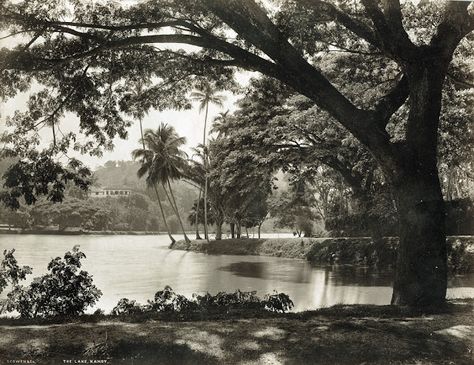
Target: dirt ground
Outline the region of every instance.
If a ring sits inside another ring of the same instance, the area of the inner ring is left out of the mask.
[[[78,320],[74,323],[42,324],[29,324],[24,321],[6,320],[0,321],[0,360],[6,364],[20,363],[51,364],[285,364],[474,364],[474,308],[472,300],[455,305],[446,313],[409,315],[389,307],[365,306],[338,306],[318,311],[265,317],[182,321],[176,320],[149,319],[137,322],[109,317],[93,322]]]

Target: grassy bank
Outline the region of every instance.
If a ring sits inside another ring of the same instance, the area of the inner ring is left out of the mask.
[[[37,364],[64,364],[63,360],[80,360],[84,363],[98,363],[105,360],[107,364],[322,364],[473,364],[474,328],[473,301],[464,301],[430,313],[415,313],[407,309],[388,306],[337,306],[317,311],[279,315],[268,313],[261,316],[239,314],[225,318],[175,319],[152,318],[80,317],[71,323],[31,322],[0,319],[0,359],[5,362],[9,360],[29,360]]]
[[[398,241],[396,237],[385,238],[382,245],[375,245],[369,237],[350,237],[346,238],[282,238],[260,239],[226,239],[218,241],[193,240],[189,245],[180,240],[172,246],[173,249],[186,250],[211,254],[240,255],[257,255],[304,259],[316,264],[327,264],[386,265],[393,263],[396,256]],[[455,236],[447,238],[448,250],[448,263],[452,272],[461,273],[474,271],[474,236]]]
[[[273,256],[302,259],[306,258],[310,250],[315,244],[324,242],[327,239],[311,238],[283,238],[261,239],[252,239],[242,238],[240,239],[225,239],[217,241],[210,241],[209,243],[204,240],[192,240],[189,245],[184,241],[178,241],[172,247],[173,249],[186,250],[211,254],[242,255],[256,255]]]

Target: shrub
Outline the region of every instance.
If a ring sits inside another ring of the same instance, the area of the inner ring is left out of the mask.
[[[218,292],[214,297],[208,293],[202,296],[194,294],[193,297],[200,309],[207,309],[205,310],[223,308],[228,309],[264,309],[264,305],[261,299],[257,297],[255,291],[249,292],[242,292],[239,290],[233,293]]]
[[[468,247],[469,242],[458,238],[456,239],[448,240],[447,248],[448,260],[448,266],[452,274],[461,274],[471,272],[473,271],[474,267],[473,255],[469,252]]]
[[[127,315],[141,313],[150,313],[154,312],[163,313],[183,313],[195,311],[207,311],[214,312],[234,310],[251,310],[281,312],[281,313],[289,311],[294,305],[288,295],[283,293],[276,293],[271,295],[267,295],[262,299],[257,296],[255,291],[251,292],[243,292],[239,290],[233,293],[218,292],[215,296],[208,293],[203,295],[193,294],[191,299],[174,292],[171,287],[167,286],[163,290],[159,291],[155,294],[154,301],[148,301],[148,305],[139,305],[135,301],[124,298],[119,301],[116,307],[113,308],[112,315]]]
[[[144,312],[145,311],[143,306],[139,305],[135,300],[130,300],[126,298],[122,298],[112,310],[111,314],[114,315],[120,315],[139,314]]]
[[[26,266],[20,267],[14,255],[15,250],[13,249],[9,251],[5,249],[3,253],[4,257],[0,265],[0,293],[7,287],[9,283],[12,285],[17,285],[19,281],[24,280],[28,274],[31,274],[32,270],[30,267]]]
[[[446,212],[446,230],[448,235],[470,235],[474,234],[474,201],[470,198],[463,198],[445,202]]]
[[[264,301],[265,309],[270,310],[268,311],[283,313],[288,311],[293,308],[294,304],[288,295],[284,293],[279,293],[275,292],[275,294],[269,295],[267,294]]]
[[[121,222],[114,225],[113,228],[116,231],[129,231],[130,229],[130,227],[128,223]]]
[[[74,246],[72,251],[67,252],[62,260],[59,256],[52,260],[48,265],[49,273],[34,279],[28,287],[18,285],[18,279],[15,284],[13,276],[11,280],[14,285],[12,290],[7,296],[7,300],[4,309],[9,312],[16,311],[20,313],[21,317],[28,318],[73,315],[83,314],[85,310],[88,306],[93,306],[103,293],[92,283],[92,276],[85,271],[79,270],[81,266],[81,260],[86,257],[84,253],[80,251],[78,246]],[[3,263],[7,262],[8,256],[4,252],[5,257]],[[24,279],[26,275],[22,274],[20,279]]]
[[[164,290],[159,291],[155,293],[154,300],[153,302],[149,301],[148,304],[150,310],[158,312],[177,312],[188,311],[196,308],[195,303],[187,299],[185,296],[175,293],[170,286],[165,286]]]

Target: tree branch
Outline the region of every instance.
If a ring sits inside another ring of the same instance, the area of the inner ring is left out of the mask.
[[[25,29],[27,30],[23,30],[11,33],[5,36],[0,37],[0,40],[2,40],[6,39],[10,37],[13,37],[19,34],[28,33],[34,31],[38,31],[34,29]]]
[[[392,90],[380,99],[375,106],[374,110],[375,112],[375,117],[378,123],[384,128],[387,124],[390,118],[405,102],[408,97],[409,93],[409,85],[407,76],[404,74],[400,80]]]
[[[348,129],[366,143],[368,143],[367,135],[371,121],[367,116],[366,112],[358,108],[353,104],[318,70],[307,62],[270,20],[263,9],[252,0],[233,0],[230,4],[223,0],[206,0],[207,7],[244,38],[266,54],[279,66],[281,71],[277,74],[277,78],[286,83],[297,91],[315,101],[319,106],[328,111]],[[268,75],[268,71],[263,73]]]
[[[438,25],[435,33],[430,42],[430,48],[435,54],[444,58],[445,59],[450,61],[453,53],[455,49],[463,37],[474,30],[474,16],[469,14],[467,10],[470,2],[466,1],[452,1],[447,4],[441,21]]]
[[[373,30],[365,24],[353,18],[334,5],[328,2],[320,0],[301,0],[301,3],[305,6],[313,10],[324,14],[330,17],[330,19],[337,22],[356,35],[375,47],[380,48],[381,45],[378,39],[376,38]]]
[[[103,41],[103,39],[95,35],[89,33],[81,32],[71,28],[59,25],[50,25],[51,28],[55,29],[59,32],[67,33],[78,37],[83,38],[89,39],[97,41]]]
[[[61,111],[61,110],[72,96],[73,96],[76,90],[73,87],[64,98],[50,114],[38,122],[36,123],[31,127],[24,131],[21,132],[23,133],[27,133],[35,129],[42,124],[46,123],[47,122],[53,118],[57,113]],[[84,77],[87,72],[88,68],[89,70],[90,65],[87,65],[84,69],[81,76]],[[53,134],[54,132],[54,123],[53,125]]]
[[[36,18],[31,16],[27,16],[17,13],[9,12],[9,14],[4,14],[0,15],[0,19],[11,20],[22,23],[33,24],[41,26],[62,27],[73,27],[89,29],[115,31],[124,31],[146,29],[157,29],[166,27],[181,26],[187,27],[191,24],[183,20],[177,19],[159,22],[153,22],[137,23],[122,25],[111,25],[92,23],[68,21],[51,20],[51,21]]]
[[[452,80],[453,83],[463,88],[474,88],[474,83],[463,80],[457,77],[451,73],[447,73],[448,78]]]
[[[400,60],[412,59],[415,56],[417,48],[410,40],[402,24],[402,17],[399,0],[382,0],[384,12],[381,10],[377,0],[362,0],[365,9],[375,28],[377,40],[378,38],[381,45],[381,49],[395,59]]]
[[[237,65],[267,74],[274,77],[280,72],[279,68],[273,63],[243,49],[213,36],[213,38],[206,38],[198,36],[183,34],[160,34],[156,35],[152,35],[134,36],[112,41],[105,42],[94,48],[62,58],[52,59],[39,58],[24,52],[12,52],[19,56],[23,55],[28,62],[19,63],[10,62],[9,67],[17,69],[22,65],[28,69],[39,70],[46,70],[71,61],[79,59],[83,59],[100,53],[107,50],[126,48],[134,45],[168,43],[188,44],[208,49],[213,49],[233,57],[233,60],[226,61],[227,65]],[[32,64],[35,60],[37,65]],[[218,62],[223,63],[223,60]]]

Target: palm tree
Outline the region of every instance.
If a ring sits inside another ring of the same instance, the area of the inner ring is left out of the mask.
[[[209,83],[204,83],[191,94],[191,99],[199,102],[199,111],[201,112],[205,110],[204,126],[203,135],[204,157],[204,168],[206,172],[207,170],[206,145],[208,109],[210,103],[214,104],[220,107],[223,107],[224,96],[220,94],[216,94],[216,90],[211,87],[213,86]],[[208,179],[207,172],[205,178],[204,191],[204,226],[205,238],[209,241],[207,226],[207,197]]]
[[[189,163],[187,173],[187,178],[199,187],[199,193],[196,205],[196,211],[199,212],[201,198],[202,188],[200,187],[204,185],[205,177],[206,173],[205,173],[203,153],[203,146],[198,144],[198,148],[193,148],[194,153],[192,157],[197,156],[202,160],[202,163],[193,159],[189,160]],[[196,213],[195,218],[196,240],[200,240],[201,238],[199,234],[199,218]]]
[[[132,114],[136,118],[139,120],[140,131],[142,147],[142,151],[135,156],[131,153],[134,158],[140,158],[141,160],[142,166],[137,174],[140,178],[149,171],[153,155],[152,153],[147,153],[144,136],[143,129],[142,121],[145,115],[144,110],[136,107],[132,102],[130,105],[127,105],[129,108],[128,112]],[[147,184],[148,188],[153,187],[157,198],[160,210],[165,227],[166,230],[170,238],[172,244],[174,244],[175,240],[171,234],[171,232],[169,228],[161,201],[161,199],[156,183],[147,178]],[[137,82],[134,88],[131,89],[130,94],[131,95],[130,99],[138,98],[142,95],[143,91],[143,82]]]
[[[186,155],[180,148],[187,140],[183,137],[179,137],[173,127],[162,123],[156,131],[148,129],[143,133],[142,143],[146,148],[134,150],[132,154],[135,159],[140,157],[142,165],[138,171],[139,177],[143,176],[148,173],[147,180],[147,184],[154,187],[159,200],[158,190],[156,184],[161,183],[170,203],[170,204],[178,219],[186,242],[189,243],[190,241],[185,232],[183,223],[178,210],[174,194],[171,185],[171,181],[179,179],[183,176],[183,171],[186,164]],[[174,241],[167,227],[172,243],[174,243]],[[160,210],[162,208],[160,202]],[[169,191],[168,196],[167,186]]]
[[[141,166],[137,172],[139,178],[143,177],[147,172],[148,174],[146,181],[148,187],[153,187],[156,195],[160,210],[166,230],[168,234],[172,244],[176,243],[173,237],[169,228],[161,201],[161,198],[158,191],[156,184],[157,183],[149,172],[151,170],[153,155],[152,151],[147,150],[145,147],[140,150],[138,149],[133,151],[132,155],[134,159],[139,159]],[[144,146],[144,139],[143,136],[141,140]]]
[[[229,110],[226,110],[228,111],[218,113],[218,115],[214,118],[212,127],[210,130],[211,133],[217,133],[218,137],[222,135],[226,135],[228,127],[228,122],[230,117]]]

